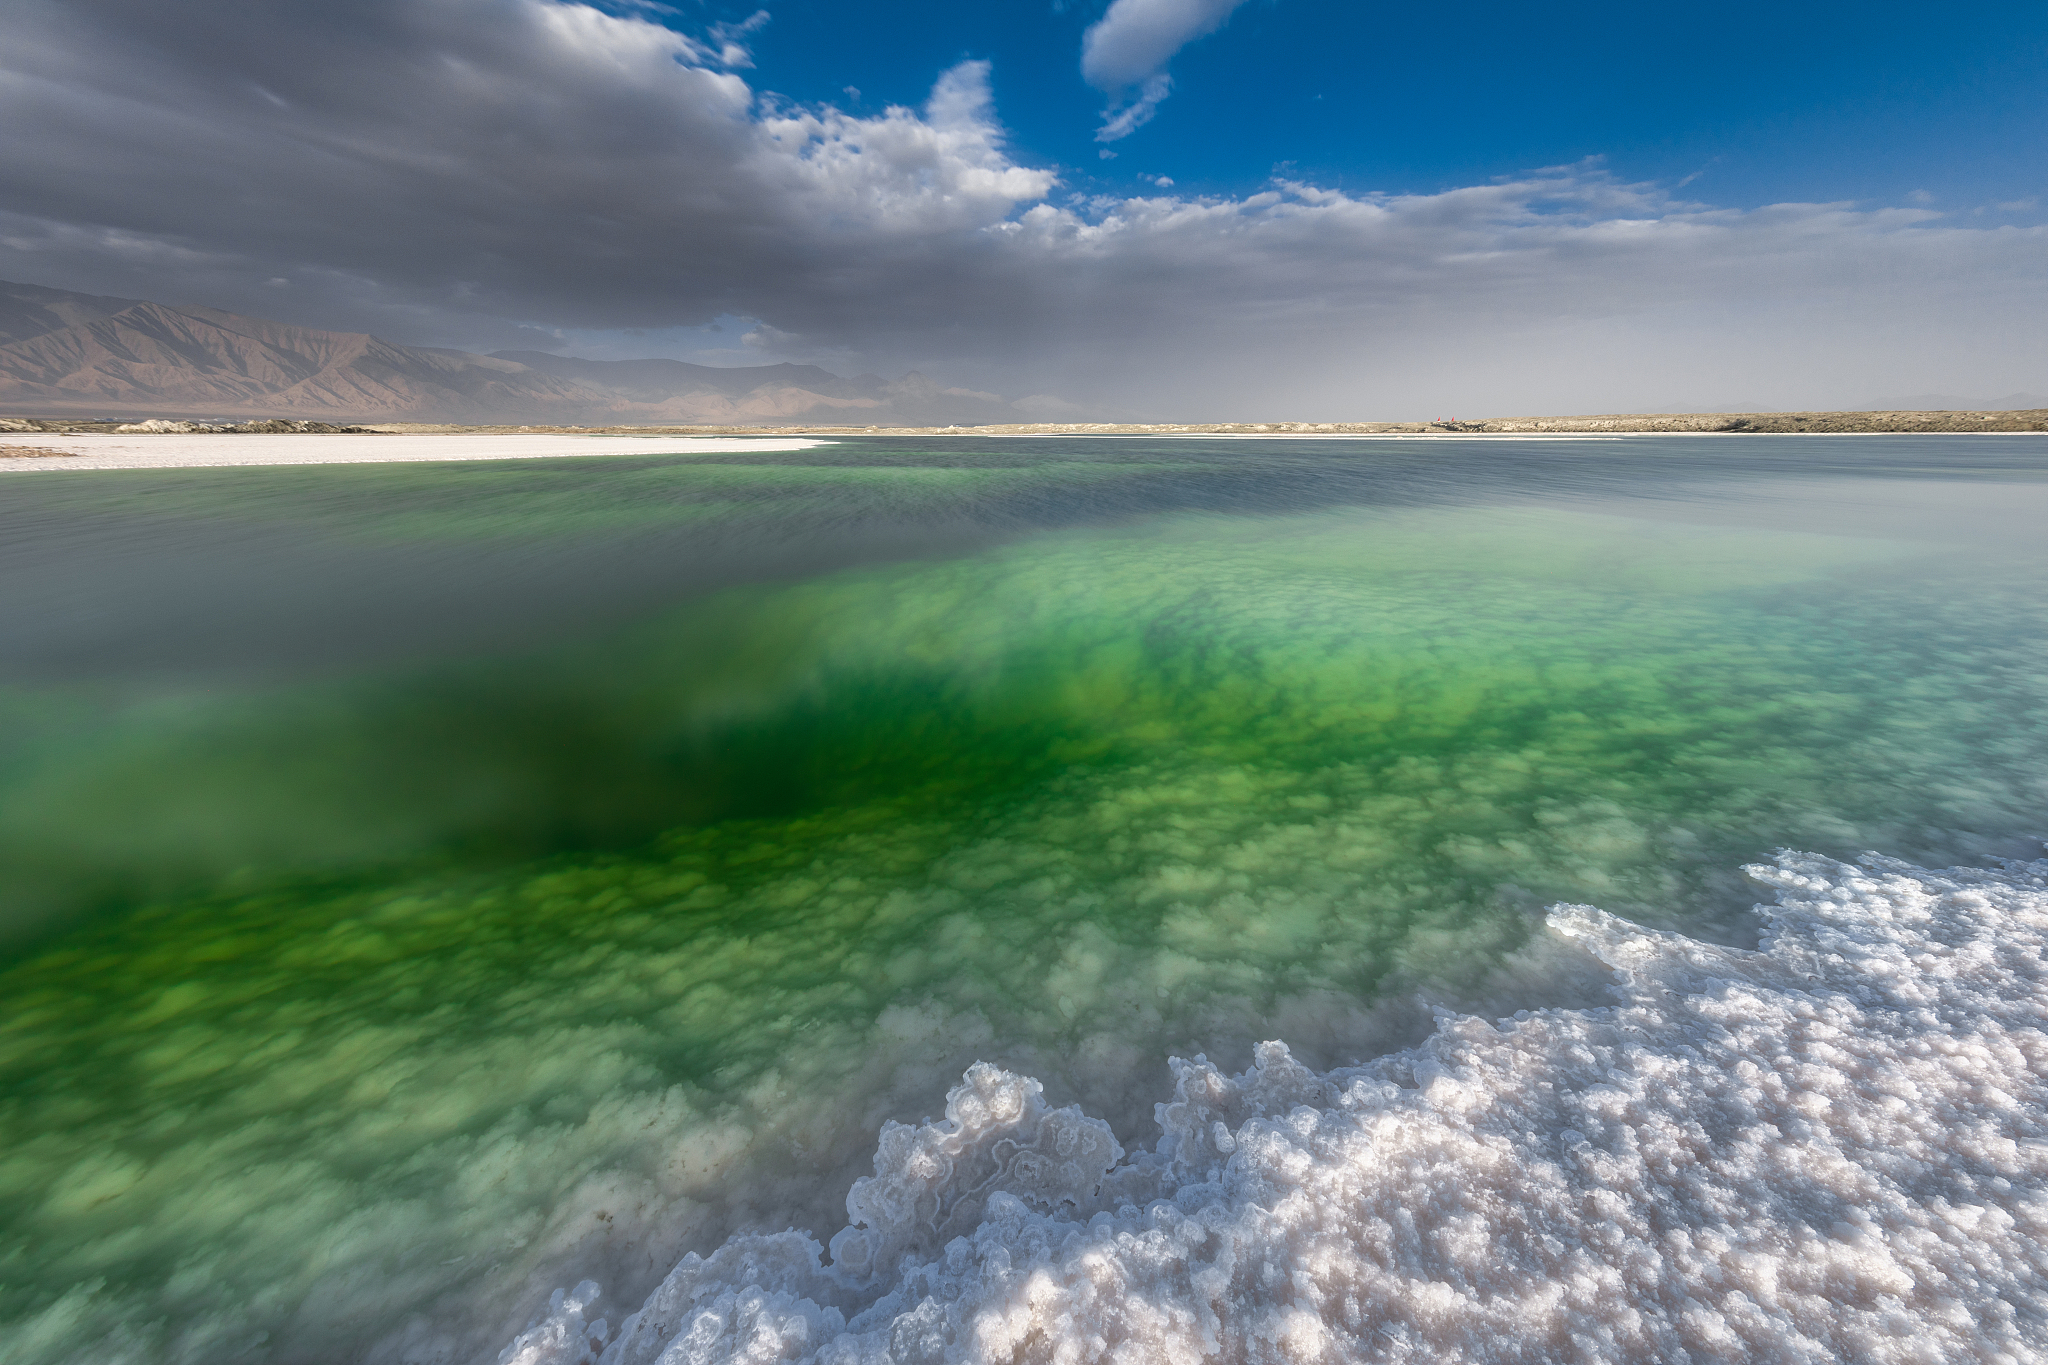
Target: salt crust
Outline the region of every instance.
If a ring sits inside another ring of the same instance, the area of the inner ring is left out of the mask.
[[[60,462],[67,470],[148,469],[358,463],[402,463],[630,455],[640,456],[791,452],[835,443],[819,439],[743,437],[619,437],[512,433],[382,434],[150,434],[131,437],[38,435],[38,443],[74,457]],[[14,461],[3,468],[54,466],[50,461]]]
[[[2040,1361],[2048,1331],[2048,1033],[2048,860],[1933,873],[1870,855],[1858,866],[1790,852],[1749,874],[1777,891],[1759,953],[1643,929],[1588,906],[1555,906],[1548,923],[1616,968],[1618,1006],[1524,1011],[1497,1024],[1444,1012],[1426,1043],[1365,1065],[1315,1074],[1270,1042],[1241,1076],[1180,1059],[1153,1148],[1125,1156],[1103,1122],[1042,1104],[1039,1082],[978,1064],[948,1096],[944,1122],[884,1127],[872,1177],[854,1183],[828,1266],[815,1239],[799,1232],[734,1237],[707,1257],[689,1254],[616,1334],[590,1313],[600,1291],[586,1280],[500,1355],[501,1365],[709,1365],[713,1362],[1168,1361]]]

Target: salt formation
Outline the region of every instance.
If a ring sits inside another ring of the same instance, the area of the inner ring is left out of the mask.
[[[362,433],[371,429],[358,426],[346,426],[309,420],[263,419],[224,424],[164,419],[149,419],[142,422],[115,426],[115,434],[214,434],[221,433],[262,434],[315,434]]]
[[[1617,969],[1620,1003],[1610,1009],[1525,1011],[1498,1023],[1444,1013],[1426,1044],[1364,1065],[1315,1074],[1269,1042],[1246,1073],[1228,1077],[1202,1058],[1179,1063],[1154,1146],[1125,1158],[1105,1124],[1043,1105],[1037,1082],[978,1065],[949,1097],[944,1122],[884,1129],[873,1178],[856,1182],[830,1258],[803,1232],[734,1237],[708,1257],[689,1255],[617,1333],[588,1316],[598,1289],[586,1281],[500,1356],[503,1365],[709,1365],[713,1362],[1165,1361],[2042,1360],[2048,1333],[2048,1093],[2047,861],[1935,873],[1872,857],[1860,867],[1792,853],[1750,874],[1778,891],[1759,953],[1720,948],[1641,928],[1583,905],[1553,908],[1548,921]]]

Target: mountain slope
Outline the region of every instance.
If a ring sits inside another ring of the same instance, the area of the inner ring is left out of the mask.
[[[334,421],[537,422],[556,424],[820,423],[865,425],[998,423],[1018,420],[1019,410],[996,395],[940,386],[915,372],[891,383],[869,374],[847,380],[811,364],[716,368],[672,360],[590,361],[525,350],[488,356],[453,350],[398,345],[367,334],[321,330],[193,306],[174,306],[0,282],[0,411],[55,417],[110,415],[149,417],[284,416]]]
[[[139,300],[92,295],[32,285],[0,281],[0,345],[28,339],[115,314],[137,305]]]
[[[117,312],[0,347],[0,404],[58,411],[145,409],[153,413],[311,413],[357,417],[403,416],[443,420],[487,420],[504,416],[576,420],[604,409],[603,397],[567,381],[491,357],[397,346],[366,334],[323,331],[205,309],[177,309],[143,302]]]

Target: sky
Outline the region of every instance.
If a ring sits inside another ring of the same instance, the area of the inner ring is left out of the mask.
[[[906,371],[1035,403],[1034,413],[1189,420],[1345,420],[1683,408],[1853,406],[1928,392],[1989,399],[2048,383],[2048,6],[1833,3],[1409,7],[1308,0],[988,0],[984,4],[517,0],[183,0],[10,0],[0,23],[0,279],[195,304],[423,344],[736,365],[791,360],[892,377]]]

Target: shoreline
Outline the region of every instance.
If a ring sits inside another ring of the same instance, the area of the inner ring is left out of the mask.
[[[1786,414],[1776,427],[1711,424],[1716,418],[1550,418],[1426,424],[1032,424],[974,427],[719,427],[575,428],[383,424],[344,431],[256,432],[116,432],[112,421],[88,424],[41,419],[35,427],[15,418],[0,429],[0,472],[250,467],[367,463],[414,463],[651,454],[706,455],[802,451],[853,437],[1103,438],[1142,437],[1193,440],[1273,439],[1586,441],[1648,436],[1755,435],[1851,436],[1876,434],[2021,435],[2048,431],[2048,412],[2001,414],[1822,414],[1874,419],[1856,423],[1810,420],[1808,415]]]
[[[1397,422],[1023,423],[964,426],[868,426],[793,423],[743,426],[712,424],[580,426],[545,424],[473,424],[363,421],[352,433],[324,432],[320,435],[720,437],[803,437],[949,435],[1016,436],[1393,436],[1727,434],[1896,434],[2048,432],[2048,409],[2028,410],[1901,410],[1536,416]],[[115,432],[139,418],[0,417],[0,442],[27,442],[64,434],[143,436],[152,440],[175,439],[171,434]],[[219,433],[231,440],[257,439],[258,433]]]
[[[173,434],[83,435],[10,432],[0,449],[27,447],[38,454],[0,458],[0,472],[213,468],[331,464],[441,462],[591,457],[638,454],[702,454],[803,450],[830,443],[825,440],[772,435],[757,437],[558,435],[543,433],[438,433],[393,437],[389,434]],[[660,449],[648,449],[648,440],[657,440]]]

